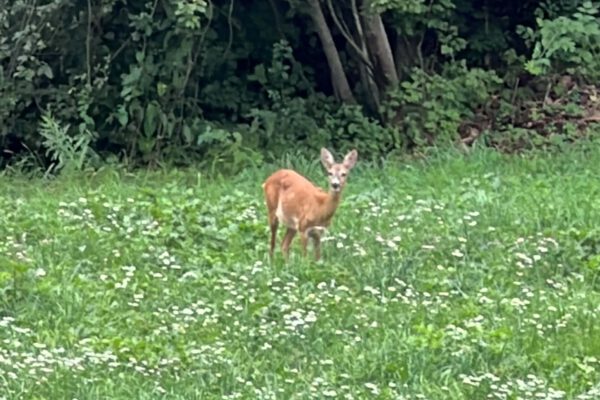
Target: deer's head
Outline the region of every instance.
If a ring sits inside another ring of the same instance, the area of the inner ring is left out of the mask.
[[[354,166],[357,160],[357,151],[355,150],[350,151],[344,158],[343,163],[336,163],[332,154],[325,148],[321,148],[321,162],[327,171],[330,189],[333,192],[341,192],[345,185],[349,172]]]

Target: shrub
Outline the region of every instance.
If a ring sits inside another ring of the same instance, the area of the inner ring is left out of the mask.
[[[457,138],[459,125],[466,119],[472,118],[476,110],[490,100],[491,95],[499,89],[501,81],[494,71],[487,71],[478,68],[468,69],[464,62],[450,64],[441,74],[429,74],[419,69],[413,69],[410,79],[404,82],[395,90],[390,93],[389,101],[384,105],[384,111],[387,118],[396,122],[403,132],[408,140],[417,145],[425,145],[440,141],[448,142]]]
[[[535,32],[532,28],[521,28],[521,33],[534,49],[530,60],[526,62],[525,67],[527,71],[534,75],[555,74],[571,74],[590,82],[597,81],[600,77],[600,60],[597,55],[600,51],[600,26],[598,19],[599,8],[591,2],[585,2],[570,16],[561,16],[551,19],[537,18],[538,28]]]

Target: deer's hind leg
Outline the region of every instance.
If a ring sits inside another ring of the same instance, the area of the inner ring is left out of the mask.
[[[279,222],[278,218],[276,214],[276,210],[278,201],[278,187],[274,184],[268,180],[263,185],[266,205],[268,212],[268,220],[271,233],[269,255],[272,260],[274,252],[277,233]]]
[[[291,228],[288,227],[285,235],[281,245],[282,251],[285,256],[286,260],[289,258],[289,248],[293,239],[295,236],[297,231],[295,229]]]
[[[278,227],[279,222],[277,218],[274,213],[270,213],[269,216],[269,226],[271,231],[270,246],[269,255],[272,260],[273,257],[275,245]]]
[[[307,231],[305,231],[301,233],[301,243],[303,256],[306,257],[307,253],[307,248],[308,244],[309,234]]]

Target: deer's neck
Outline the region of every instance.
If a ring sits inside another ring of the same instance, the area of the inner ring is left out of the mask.
[[[322,225],[328,225],[330,221],[335,213],[338,206],[341,200],[341,192],[335,192],[331,191],[327,193],[322,193],[320,198],[321,206],[318,214],[315,219]]]

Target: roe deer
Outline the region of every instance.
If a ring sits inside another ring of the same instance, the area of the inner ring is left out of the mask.
[[[335,163],[333,156],[327,149],[321,148],[321,161],[328,173],[330,191],[326,192],[316,186],[304,177],[293,170],[283,169],[274,173],[264,182],[263,186],[268,212],[269,225],[271,232],[270,249],[269,256],[273,257],[277,231],[279,222],[288,227],[281,245],[282,251],[286,259],[288,258],[290,245],[296,233],[300,232],[303,254],[306,255],[308,238],[313,240],[315,259],[320,260],[320,235],[328,227],[339,204],[349,171],[353,168],[357,160],[357,150],[352,150],[346,155],[342,163]]]

